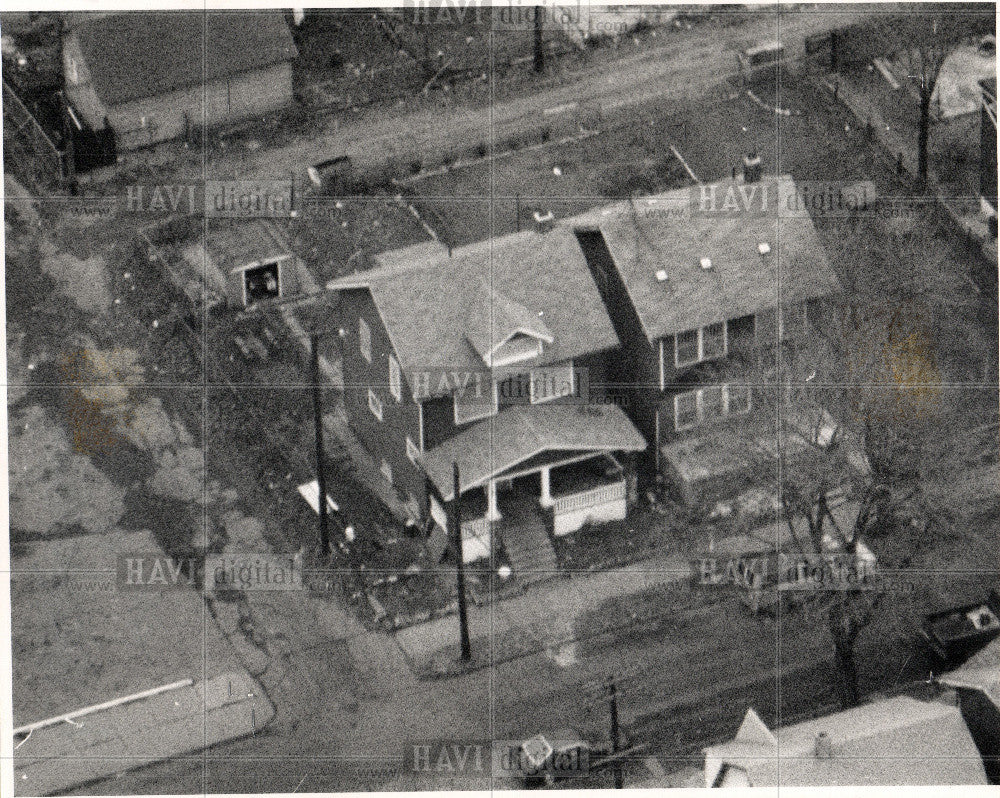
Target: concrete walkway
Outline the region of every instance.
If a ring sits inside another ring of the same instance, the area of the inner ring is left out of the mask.
[[[643,562],[619,569],[582,575],[538,585],[521,596],[469,609],[469,623],[474,652],[480,659],[472,665],[482,667],[534,653],[544,652],[557,659],[563,647],[578,638],[577,619],[615,597],[633,595],[660,586],[677,584],[691,578],[692,568],[688,560],[677,556]],[[458,654],[459,626],[458,617],[453,615],[397,631],[394,638],[413,668],[421,675],[447,675]]]
[[[274,709],[257,682],[243,672],[234,672],[201,682],[32,731],[14,751],[15,781],[19,794],[49,795],[108,776],[155,762],[198,751],[224,741],[252,735],[262,730],[274,715]]]

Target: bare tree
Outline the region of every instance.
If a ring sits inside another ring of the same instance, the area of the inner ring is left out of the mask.
[[[902,61],[907,70],[907,79],[917,88],[919,113],[918,132],[918,178],[923,189],[928,187],[928,163],[932,100],[945,61],[970,30],[969,21],[960,17],[936,14],[927,20],[914,19],[913,39],[904,51]]]

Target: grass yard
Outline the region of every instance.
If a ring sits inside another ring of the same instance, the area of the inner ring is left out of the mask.
[[[863,131],[854,130],[850,117],[803,81],[786,78],[779,91],[772,85],[755,87],[757,101],[734,89],[685,106],[650,105],[619,127],[602,129],[598,134],[568,143],[532,146],[513,153],[409,181],[408,196],[426,221],[447,244],[460,245],[534,226],[533,213],[552,211],[558,219],[627,196],[649,194],[693,184],[688,168],[704,183],[728,177],[745,154],[755,149],[761,156],[767,173],[789,173],[798,180],[874,180],[881,190],[897,190],[893,178],[877,158]],[[774,106],[792,110],[792,116],[776,114]],[[673,154],[674,146],[687,166]],[[506,142],[497,142],[500,151]]]
[[[444,242],[457,246],[535,226],[533,214],[552,212],[560,219],[630,195],[654,193],[691,184],[688,174],[662,141],[662,137],[651,120],[638,127],[630,125],[569,143],[532,148],[413,181],[409,185],[409,198]]]
[[[407,208],[396,203],[392,198],[356,196],[340,199],[325,195],[313,195],[303,199],[301,214],[297,218],[276,220],[296,254],[306,263],[317,282],[323,284],[329,280],[353,272],[361,266],[356,262],[364,256],[429,241],[430,236]]]

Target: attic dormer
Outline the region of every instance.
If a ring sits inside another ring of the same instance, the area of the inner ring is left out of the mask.
[[[545,345],[553,343],[554,339],[539,313],[534,313],[524,306],[508,298],[483,283],[483,288],[470,308],[465,334],[467,339],[488,367],[494,368],[531,360],[538,357],[543,353]]]

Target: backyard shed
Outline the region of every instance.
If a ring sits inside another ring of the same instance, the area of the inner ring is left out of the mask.
[[[226,223],[210,229],[204,238],[183,250],[183,275],[178,275],[187,293],[204,291],[217,302],[223,298],[228,306],[245,309],[264,301],[293,297],[316,288],[304,265],[290,251],[266,219]]]

